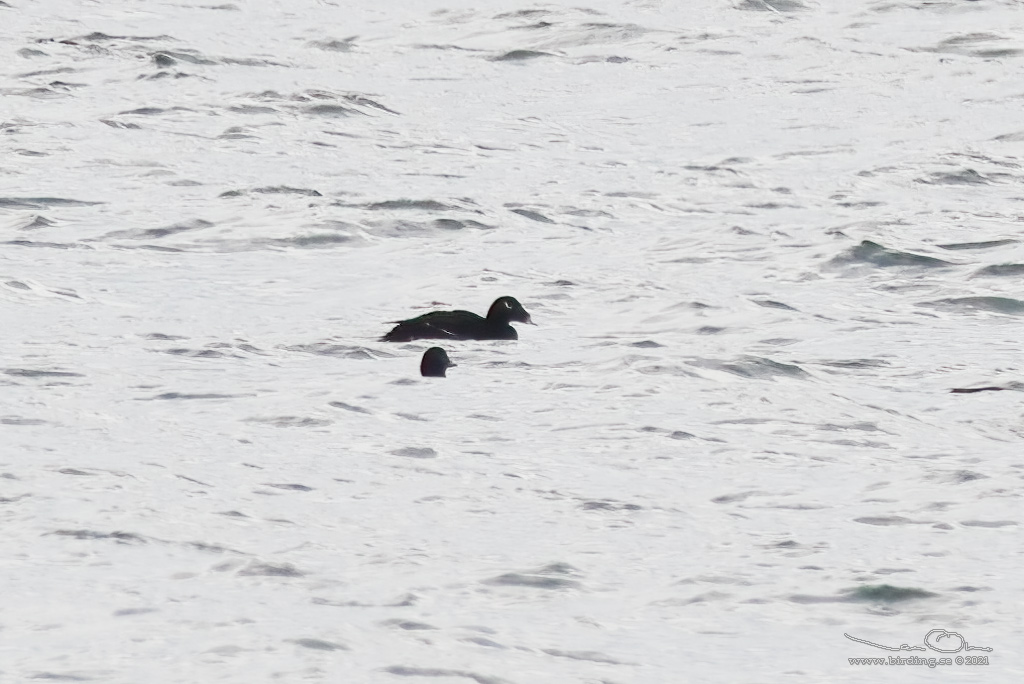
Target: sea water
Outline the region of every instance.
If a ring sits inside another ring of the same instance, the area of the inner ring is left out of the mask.
[[[1020,681],[1022,437],[1024,121],[1021,115],[1024,15],[1013,0],[834,3],[789,0],[496,3],[87,2],[0,1],[0,517],[0,681],[249,682],[277,681],[559,683]],[[457,365],[444,380],[418,377],[419,355],[436,341],[381,343],[392,322],[441,308],[482,312],[501,295],[516,296],[535,319],[514,342],[441,342]]]

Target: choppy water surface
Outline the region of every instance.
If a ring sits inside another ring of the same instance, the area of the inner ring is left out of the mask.
[[[1022,14],[1014,1],[825,3],[787,1],[582,3],[147,3],[0,2],[0,382],[0,578],[0,680],[56,679],[99,682],[426,681],[510,682],[870,682],[886,671],[849,664],[849,657],[942,656],[933,650],[890,652],[843,636],[895,647],[919,645],[933,628],[957,632],[989,666],[900,666],[899,681],[1020,681],[1021,567],[1023,221]],[[539,326],[520,326],[520,341],[446,343],[457,365],[445,380],[419,378],[418,357],[431,343],[382,344],[389,322],[439,307],[484,310],[500,294],[518,297]]]

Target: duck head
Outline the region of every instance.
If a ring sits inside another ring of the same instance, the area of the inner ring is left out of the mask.
[[[489,309],[487,316],[488,321],[491,321],[504,324],[514,321],[530,324],[534,324],[530,316],[519,302],[514,297],[508,296],[497,298]]]
[[[439,347],[432,347],[427,350],[422,357],[420,370],[423,377],[446,377],[446,372],[447,368],[457,366],[449,358],[445,350]]]

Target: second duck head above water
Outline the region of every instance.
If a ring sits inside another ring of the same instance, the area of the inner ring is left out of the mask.
[[[430,312],[417,317],[399,322],[392,330],[382,337],[382,341],[397,342],[406,342],[418,339],[487,340],[515,340],[519,338],[516,330],[508,323],[515,321],[532,324],[530,316],[516,299],[506,295],[494,301],[485,318],[471,312],[462,310]]]
[[[425,352],[422,358],[420,366],[421,375],[425,377],[446,377],[446,372],[447,368],[457,366],[449,358],[445,350],[439,347],[432,347]]]

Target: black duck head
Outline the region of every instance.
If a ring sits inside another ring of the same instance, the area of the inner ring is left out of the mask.
[[[447,368],[457,366],[449,358],[445,350],[439,347],[432,347],[425,352],[422,358],[420,368],[422,377],[446,377],[446,372]]]
[[[488,321],[505,324],[514,321],[533,324],[530,316],[519,302],[514,297],[508,296],[497,298],[489,309],[487,316]]]

